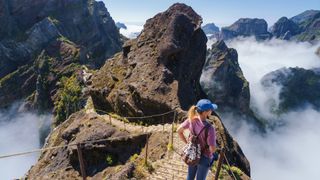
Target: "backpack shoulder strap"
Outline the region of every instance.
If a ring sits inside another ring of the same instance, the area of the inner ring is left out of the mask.
[[[208,129],[208,128],[210,125],[211,124],[207,123],[206,124],[200,131],[196,137],[198,138],[198,137],[201,133],[203,130]]]
[[[207,126],[209,127],[205,129],[205,149],[209,149],[209,146],[207,142],[208,137],[208,133],[210,125],[211,124],[207,123],[210,124]]]

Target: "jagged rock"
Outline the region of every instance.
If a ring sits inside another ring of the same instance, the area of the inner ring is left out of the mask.
[[[286,17],[281,17],[273,26],[271,32],[273,35],[274,36],[277,38],[288,40],[293,36],[299,33],[300,31],[299,26],[291,20],[290,20]]]
[[[268,26],[266,21],[264,19],[260,19],[254,18],[255,19],[245,18],[241,18],[234,23],[230,26],[221,28],[220,39],[222,40],[226,40],[234,38],[240,36],[246,37],[250,36],[254,36],[255,38],[259,40],[263,40],[271,38],[271,34],[267,31]]]
[[[197,14],[188,6],[180,4],[175,4],[166,11],[158,14],[153,18],[147,21],[142,32],[137,39],[131,40],[125,43],[122,53],[116,54],[113,58],[109,59],[103,67],[96,73],[92,76],[92,91],[91,95],[96,109],[110,108],[109,111],[113,111],[125,116],[138,116],[166,112],[176,107],[180,107],[185,110],[192,104],[204,95],[200,88],[199,79],[205,58],[206,50],[206,37],[200,27],[202,21],[201,17]],[[108,89],[104,94],[98,89]]]
[[[228,106],[239,110],[244,113],[248,113],[250,110],[249,106],[250,100],[249,82],[245,78],[239,65],[238,60],[238,55],[236,49],[228,48],[224,42],[225,41],[219,41],[212,45],[212,47],[208,51],[206,62],[204,66],[200,81],[202,87],[204,91],[215,103],[219,104],[219,107],[224,108],[224,106]]]
[[[203,26],[202,27],[202,28],[205,33],[205,34],[209,35],[207,34],[212,34],[219,33],[220,32],[219,27],[217,27],[214,23],[210,23],[208,24],[207,24]]]
[[[320,105],[320,95],[319,91],[320,85],[320,73],[319,69],[314,69],[308,70],[301,68],[295,67],[297,68],[283,68],[269,73],[262,78],[261,82],[264,87],[268,90],[268,88],[272,88],[275,86],[280,86],[281,88],[279,95],[279,100],[280,100],[278,104],[276,104],[277,100],[275,99],[273,100],[275,105],[272,107],[276,113],[282,113],[286,112],[290,110],[295,110],[303,108],[307,105],[311,105],[314,109],[319,109]]]

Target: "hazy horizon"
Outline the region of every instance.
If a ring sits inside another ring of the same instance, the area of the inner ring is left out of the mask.
[[[142,0],[138,3],[128,0],[102,0],[105,4],[106,7],[115,21],[130,24],[143,25],[147,19],[151,18],[158,13],[166,10],[173,4],[177,2],[184,3],[192,7],[203,19],[203,25],[209,23],[215,23],[218,27],[222,27],[230,25],[240,18],[259,18],[266,19],[269,28],[280,18],[284,16],[290,18],[303,12],[310,9],[320,8],[320,1],[316,0],[302,1],[293,1],[285,0],[280,2],[275,0],[263,1],[259,1],[249,0],[245,2],[235,1],[237,0],[223,1],[202,0],[201,2],[193,0],[182,0],[178,1],[168,0],[164,0],[160,1],[154,0],[151,3],[150,0]]]

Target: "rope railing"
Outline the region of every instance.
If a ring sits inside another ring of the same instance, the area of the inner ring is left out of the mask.
[[[175,110],[170,110],[172,111],[168,111],[164,113],[151,115],[145,116],[134,116],[136,117],[132,116],[124,117],[121,116],[121,118],[128,119],[145,119],[155,117],[159,117],[175,112]],[[96,111],[108,114],[109,116],[110,112],[104,111],[105,110],[95,109],[95,111]]]
[[[73,146],[88,144],[97,143],[105,141],[111,141],[117,139],[126,138],[129,136],[125,135],[123,136],[112,137],[96,140],[91,140],[74,143],[71,143],[66,145],[54,146],[46,148],[36,149],[33,150],[16,153],[4,155],[0,155],[0,159],[11,157],[24,155],[33,153],[46,151],[51,150]],[[141,133],[139,133],[130,135],[132,137],[139,135],[141,135]]]

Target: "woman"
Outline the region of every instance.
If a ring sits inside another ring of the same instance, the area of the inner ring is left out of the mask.
[[[207,139],[206,136],[206,132],[204,129],[199,136],[199,140],[200,146],[203,151],[201,152],[201,156],[199,164],[192,166],[188,166],[188,173],[187,180],[194,180],[195,176],[197,176],[197,180],[205,180],[209,169],[211,165],[211,161],[213,157],[212,154],[214,153],[216,145],[216,137],[215,128],[211,125],[209,125],[207,131]],[[181,124],[177,130],[180,138],[183,142],[187,144],[187,141],[183,133],[187,129],[195,135],[197,135],[205,125],[210,124],[207,120],[207,118],[213,111],[217,109],[217,105],[212,103],[207,99],[202,99],[198,101],[196,106],[193,105],[188,112],[188,118]]]

